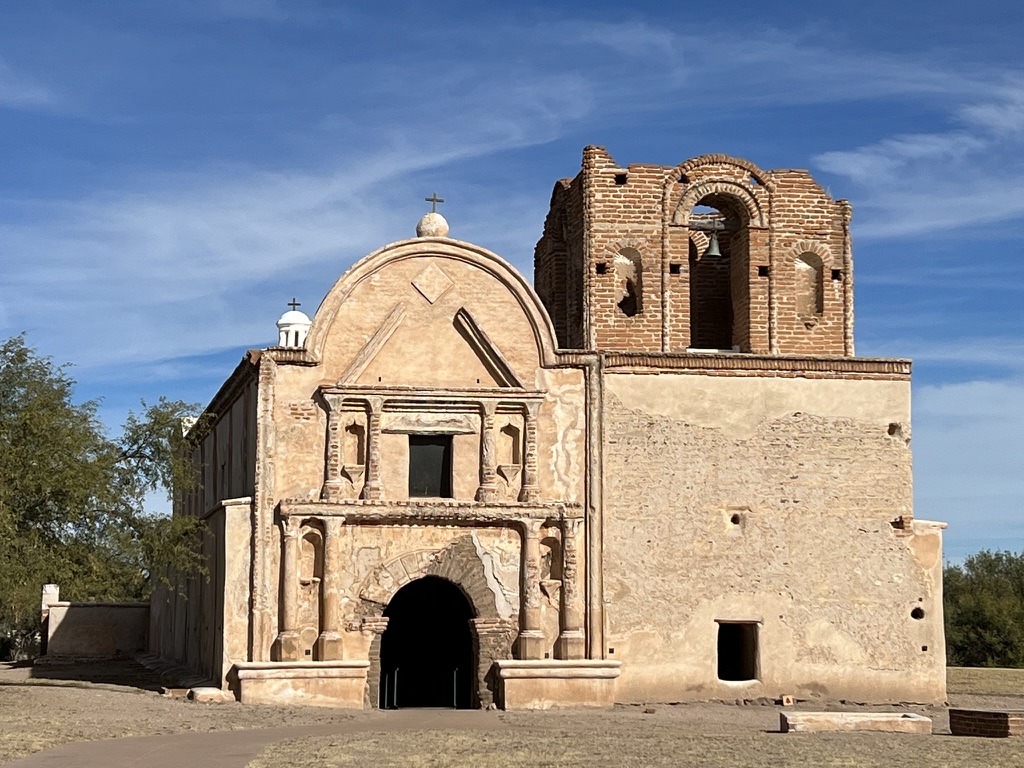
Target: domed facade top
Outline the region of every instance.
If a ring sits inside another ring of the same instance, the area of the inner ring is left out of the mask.
[[[446,237],[449,232],[449,226],[447,220],[439,213],[435,211],[426,213],[419,221],[416,228],[416,233],[418,237]]]
[[[300,305],[293,298],[292,308],[283,314],[277,322],[277,326],[279,334],[278,346],[298,348],[303,346],[308,332],[311,325],[311,321],[306,314],[294,308]]]

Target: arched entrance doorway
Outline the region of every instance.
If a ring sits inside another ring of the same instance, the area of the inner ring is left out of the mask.
[[[383,614],[390,619],[381,639],[379,703],[382,708],[411,707],[446,707],[469,708],[473,707],[476,664],[470,621],[473,617],[473,609],[461,590],[448,580],[433,576],[426,576],[404,585],[392,598]]]

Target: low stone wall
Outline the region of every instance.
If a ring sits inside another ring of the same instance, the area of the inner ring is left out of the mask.
[[[146,651],[148,643],[149,605],[133,603],[83,603],[55,602],[48,605],[46,656],[51,657],[127,658]]]
[[[949,709],[949,722],[951,734],[958,736],[1003,737],[1016,736],[1024,736],[1024,710],[989,710]]]

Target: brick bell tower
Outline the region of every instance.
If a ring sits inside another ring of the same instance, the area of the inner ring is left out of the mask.
[[[603,147],[586,146],[579,175],[556,183],[543,234],[535,249],[535,288],[551,315],[561,348],[597,351],[853,356],[852,252],[849,227],[851,208],[846,200],[834,200],[803,170],[763,171],[748,161],[720,154],[702,155],[675,166],[639,164],[620,167]]]

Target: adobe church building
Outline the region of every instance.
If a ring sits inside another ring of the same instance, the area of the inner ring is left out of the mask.
[[[150,650],[208,676],[245,702],[306,703],[358,708],[424,706],[532,708],[770,697],[939,702],[946,698],[940,524],[913,518],[910,436],[910,361],[854,356],[850,204],[832,198],[803,170],[766,171],[729,155],[704,155],[674,166],[618,165],[603,148],[587,147],[579,175],[557,182],[536,252],[534,286],[505,260],[481,247],[448,237],[448,225],[436,211],[423,216],[415,238],[390,244],[360,260],[332,286],[311,321],[294,307],[281,318],[279,345],[247,352],[192,433],[198,487],[179,494],[179,513],[204,517],[209,527],[203,546],[211,574],[153,596]]]

